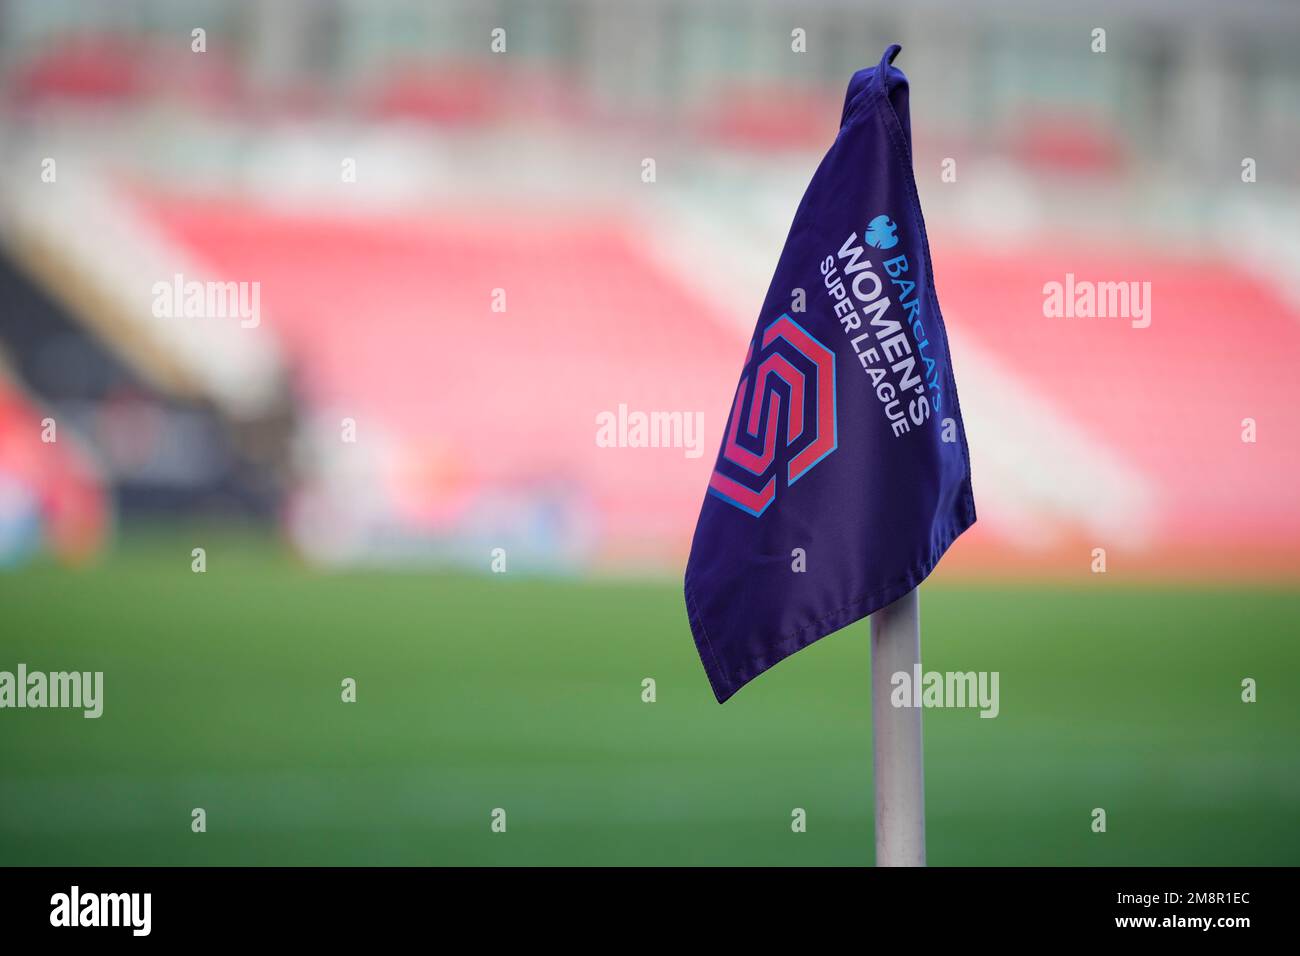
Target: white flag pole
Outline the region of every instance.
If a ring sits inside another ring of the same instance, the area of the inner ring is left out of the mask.
[[[909,698],[907,707],[891,706],[892,676],[901,671],[908,675],[908,688],[919,671],[920,654],[919,592],[916,588],[892,604],[871,615],[872,721],[875,804],[876,866],[925,866],[924,781],[921,709]]]

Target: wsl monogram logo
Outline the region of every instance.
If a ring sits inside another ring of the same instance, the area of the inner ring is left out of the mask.
[[[773,322],[751,343],[727,427],[719,460],[710,480],[709,493],[751,515],[761,516],[776,498],[778,474],[788,488],[837,448],[836,396],[834,354],[785,313]]]

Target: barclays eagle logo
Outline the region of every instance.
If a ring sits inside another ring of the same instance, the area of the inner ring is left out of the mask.
[[[864,236],[866,242],[871,246],[878,249],[886,250],[895,246],[898,241],[896,224],[886,215],[879,215],[870,221]]]

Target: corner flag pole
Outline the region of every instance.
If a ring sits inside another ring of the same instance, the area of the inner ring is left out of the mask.
[[[912,676],[920,663],[919,591],[915,589],[893,603],[871,615],[872,720],[875,803],[876,866],[925,866],[924,779],[921,708],[913,706],[893,707],[890,702],[892,675],[900,671]]]

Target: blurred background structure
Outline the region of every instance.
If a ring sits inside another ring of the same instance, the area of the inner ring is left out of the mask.
[[[837,128],[846,81],[896,40],[911,87],[916,169],[971,447],[980,523],[956,544],[937,575],[927,654],[1024,676],[1038,695],[1004,707],[993,746],[950,715],[929,718],[936,861],[1296,862],[1296,705],[1256,727],[1235,708],[1183,711],[1220,679],[1232,701],[1241,675],[1297,673],[1294,629],[1300,561],[1300,5],[1264,0],[1120,3],[582,0],[0,0],[0,569],[8,653],[169,675],[174,691],[134,685],[136,710],[102,751],[31,719],[0,746],[13,775],[0,792],[27,816],[0,820],[0,851],[38,860],[41,829],[85,813],[79,794],[111,795],[99,843],[68,834],[62,859],[118,862],[124,834],[154,834],[135,859],[194,860],[136,806],[165,815],[233,767],[215,788],[263,822],[205,860],[332,859],[321,849],[370,804],[370,788],[316,772],[343,759],[323,744],[236,714],[234,703],[282,716],[280,690],[245,680],[252,667],[336,686],[362,633],[372,642],[369,731],[348,754],[409,802],[391,816],[406,827],[438,767],[489,800],[540,753],[560,754],[539,779],[560,822],[532,859],[618,860],[662,846],[665,860],[730,858],[723,814],[788,814],[787,794],[729,809],[690,789],[707,763],[720,792],[776,793],[776,777],[852,783],[830,799],[848,830],[807,860],[867,853],[852,794],[870,792],[850,751],[864,741],[866,676],[837,710],[814,679],[851,650],[808,652],[790,663],[791,712],[770,685],[721,718],[738,761],[720,764],[704,739],[680,767],[668,750],[718,716],[679,701],[706,697],[675,590],[745,347],[800,196]],[[1043,286],[1066,279],[1150,283],[1150,327],[1122,318],[1046,318]],[[1147,843],[1052,843],[1065,802],[1093,807],[1099,778],[1144,807]],[[627,409],[704,414],[703,450],[599,447],[597,415]],[[630,711],[603,725],[589,710],[650,672],[683,677],[651,738]],[[796,747],[835,728],[801,768],[743,736],[743,716],[766,700],[773,739]],[[342,859],[420,861],[396,833],[353,830]],[[495,648],[537,653],[513,628],[535,635],[565,700],[531,696],[532,675]],[[455,859],[515,859],[475,847],[478,806],[447,795],[435,809],[464,829]],[[195,528],[248,534],[213,562],[202,596],[189,583],[190,548],[215,538]],[[240,787],[269,766],[285,803],[309,808],[301,830]],[[113,763],[74,790],[46,762],[57,752]],[[222,289],[224,312],[184,315],[189,282]],[[207,726],[182,701],[207,699],[205,678],[246,689],[207,701],[225,716]],[[419,711],[405,672],[439,673],[445,695]],[[547,575],[547,586],[485,578],[499,546],[515,571]],[[1003,812],[1037,835],[1037,849],[1015,855],[1024,831],[969,828]],[[1025,809],[1032,772],[1054,780],[1054,811]],[[623,808],[592,845],[573,815]],[[1133,741],[1131,720],[1156,728],[1114,768],[1105,756]],[[1104,742],[1079,736],[1097,718],[1097,696],[1111,701]],[[1186,597],[1188,581],[1228,583],[1223,600]],[[1212,807],[1234,814],[1209,836],[1190,836]],[[1095,697],[1058,683],[1063,674],[1094,676]],[[195,745],[152,737],[159,715]],[[734,859],[782,859],[759,841]],[[429,575],[437,607],[402,570]],[[1107,577],[1092,575],[1096,547],[1108,552]],[[219,730],[256,743],[237,755]],[[1102,597],[1100,580],[1137,588]],[[1165,668],[1175,686],[1140,684]],[[1069,657],[1093,650],[1116,668]],[[691,819],[676,843],[662,828]],[[117,639],[93,640],[96,617]]]
[[[1067,14],[1040,4],[909,4],[906,13],[849,3],[500,2],[5,2],[0,7],[4,189],[0,273],[8,387],[57,420],[95,462],[109,513],[236,513],[280,524],[303,554],[327,562],[462,560],[479,567],[485,541],[510,542],[521,560],[552,568],[679,564],[725,416],[727,389],[802,188],[833,134],[846,78],[898,37],[913,86],[917,164],[975,452],[982,524],[954,553],[957,565],[1069,569],[1088,544],[1114,548],[1132,568],[1294,573],[1300,541],[1300,497],[1285,493],[1300,466],[1295,365],[1300,356],[1300,242],[1295,231],[1300,149],[1300,11],[1285,3],[1105,4]],[[613,452],[595,447],[595,414],[618,408],[704,412],[708,454],[690,460],[678,448]],[[1085,280],[1151,282],[1153,324],[1042,317],[1043,285],[1069,273]],[[150,290],[178,274],[200,281],[259,283],[264,322],[153,316]],[[1242,443],[1242,419],[1257,421],[1258,443]],[[356,443],[341,440],[343,418],[355,421]],[[642,181],[643,159],[655,159],[655,182]]]

